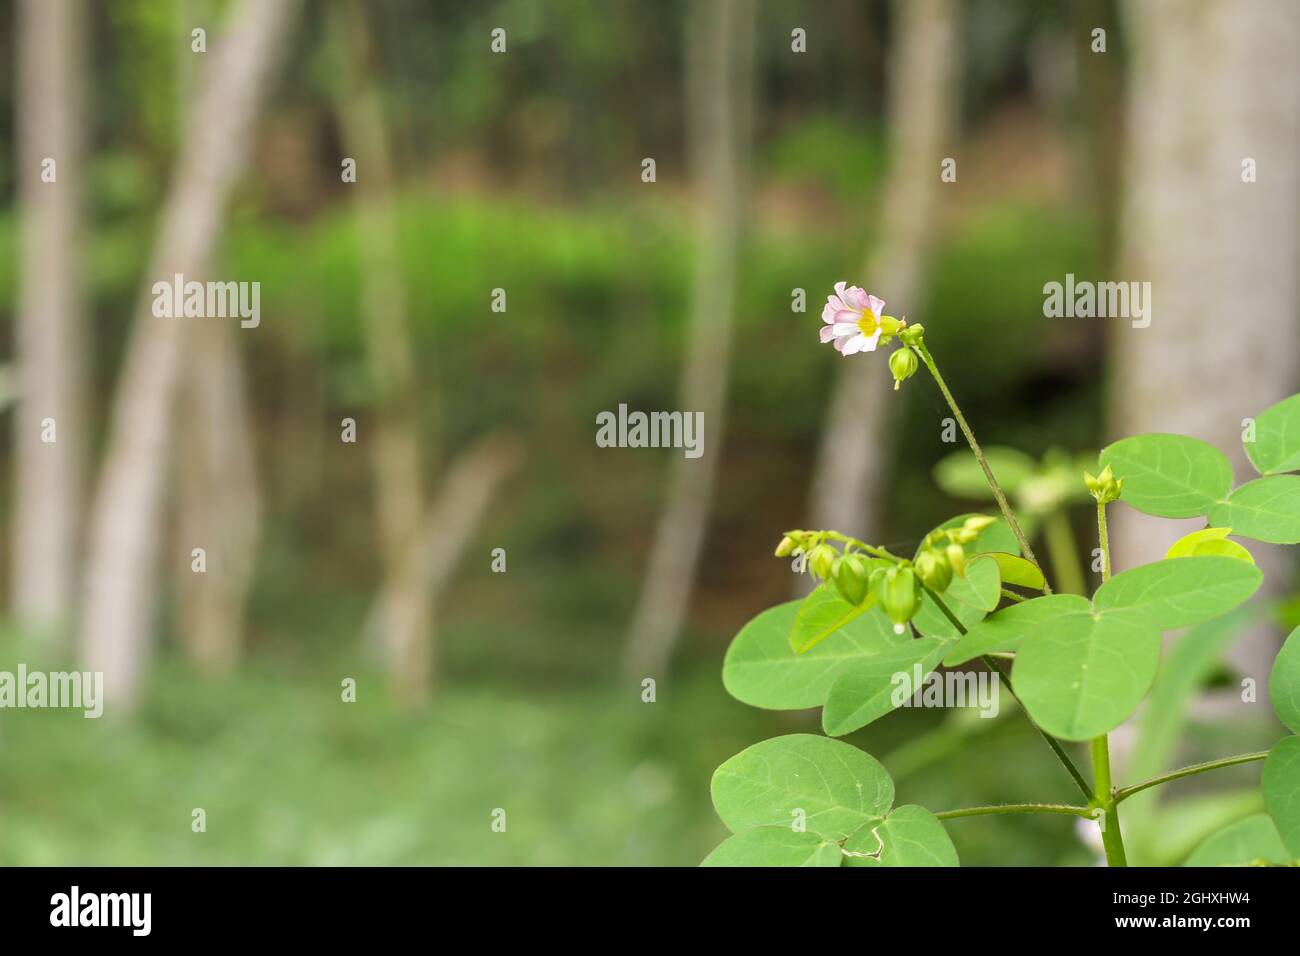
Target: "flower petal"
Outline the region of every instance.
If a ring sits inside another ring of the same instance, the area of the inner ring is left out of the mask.
[[[823,325],[820,329],[820,339],[821,343],[826,343],[835,338],[835,333],[833,327],[830,325]]]
[[[885,301],[873,295],[868,295],[868,306],[871,312],[878,318],[879,318],[885,305]]]
[[[859,333],[849,340],[841,351],[844,356],[848,356],[856,353],[864,349],[868,340],[865,335]]]
[[[868,311],[870,298],[864,290],[856,286],[850,288],[840,297],[848,307],[860,312]]]
[[[875,351],[882,334],[882,329],[877,329],[873,335],[869,336],[864,336],[865,342],[861,348],[861,351]]]
[[[858,334],[861,330],[856,321],[846,322],[842,322],[836,321],[831,327],[834,335],[838,336]]]

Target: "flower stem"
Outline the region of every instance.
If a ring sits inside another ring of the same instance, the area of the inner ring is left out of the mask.
[[[913,347],[932,376],[951,410],[984,474],[986,480],[1025,557],[1036,566],[1041,567],[1005,496],[979,444],[924,342],[917,342]],[[1044,593],[1051,594],[1052,590],[1045,580]]]
[[[1102,560],[1102,577],[1103,583],[1111,578],[1111,568],[1107,522],[1104,503],[1098,502],[1097,507],[1097,515],[1100,549]]]
[[[1090,817],[1091,811],[1087,807],[1058,804],[1006,804],[981,806],[936,812],[935,816],[940,819],[947,819],[983,815],[1021,813],[1040,813],[1063,814],[1085,817]]]
[[[1221,768],[1262,760],[1268,757],[1270,751],[1261,751],[1222,758],[1188,766],[1150,779],[1135,785],[1114,789],[1114,802],[1118,803],[1130,796],[1152,787],[1175,780]]]
[[[987,667],[996,674],[1012,696],[1021,706],[1022,711],[1035,729],[1048,745],[1086,798],[1091,798],[1093,794],[1081,773],[1057,741],[1034,722],[1012,686],[1009,673],[997,660],[986,654],[981,657]],[[965,635],[966,629],[941,598],[926,586],[922,585],[925,592],[960,634]]]
[[[1103,811],[1098,820],[1108,867],[1127,867],[1126,856],[1122,838],[1116,800],[1111,788],[1111,777],[1107,736],[1104,734],[1092,740],[1090,744],[1094,776],[1094,808]]]

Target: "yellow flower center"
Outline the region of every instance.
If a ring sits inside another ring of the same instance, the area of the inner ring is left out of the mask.
[[[862,333],[869,337],[875,334],[880,324],[872,312],[868,311],[863,313],[861,318],[856,322],[857,326]]]

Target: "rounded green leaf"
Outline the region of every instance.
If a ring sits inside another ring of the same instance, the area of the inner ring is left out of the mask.
[[[1263,475],[1269,475],[1300,470],[1300,393],[1283,400],[1256,416],[1254,440],[1243,442],[1247,454],[1255,468]]]
[[[789,826],[756,828],[733,835],[712,851],[700,865],[708,867],[839,867],[842,861],[842,854],[838,844],[827,840],[815,833],[794,831]]]
[[[1045,580],[1042,571],[1030,561],[1017,555],[1000,552],[994,552],[987,555],[998,564],[1001,581],[1004,584],[1030,588],[1036,590],[1044,590]]]
[[[935,466],[933,476],[939,488],[952,497],[981,501],[993,501],[994,497],[979,462],[966,450],[949,454]],[[985,456],[1000,485],[1008,495],[1014,495],[1022,483],[1033,475],[1038,466],[1033,458],[1015,449],[993,446],[984,449]]]
[[[1144,610],[1159,629],[1166,630],[1188,626],[1220,616],[1248,599],[1262,583],[1262,572],[1255,566],[1233,558],[1218,556],[1195,556],[1162,560],[1123,572],[1101,585],[1094,596],[1094,606],[1100,610],[1115,608],[1132,608]]]
[[[949,649],[943,660],[945,666],[959,665],[987,653],[1015,651],[1023,637],[1051,627],[1056,619],[1069,615],[1088,615],[1092,607],[1086,599],[1075,595],[1059,594],[1039,597],[1003,608],[974,626]]]
[[[1202,842],[1183,864],[1188,867],[1243,866],[1264,862],[1275,865],[1287,865],[1291,859],[1271,818],[1265,814],[1255,814],[1237,821],[1219,830]]]
[[[1157,516],[1173,518],[1193,517],[1207,514],[1212,505],[1226,496],[1233,480],[1231,465],[1227,458],[1211,444],[1186,436],[1155,433],[1123,439],[1103,449],[1099,457],[1101,467],[1111,466],[1115,476],[1123,481],[1121,500],[1140,511]]]
[[[987,557],[977,557],[967,562],[965,575],[954,577],[944,596],[946,602],[951,609],[952,602],[949,598],[987,613],[995,609],[1000,601],[1001,578],[997,561]]]
[[[1214,505],[1208,514],[1212,524],[1232,527],[1234,534],[1273,544],[1300,544],[1300,475],[1287,474],[1260,478],[1235,488],[1225,500]]]
[[[907,700],[921,687],[921,681],[936,668],[948,644],[945,640],[933,638],[918,638],[860,659],[843,670],[831,688],[823,709],[823,728],[830,736],[843,736],[890,712]]]
[[[1136,708],[1154,680],[1160,655],[1160,633],[1143,611],[1121,607],[1099,613],[1062,616],[1020,643],[1012,676],[1013,687],[1033,719],[1049,734],[1067,740],[1087,740],[1105,733],[1122,723]]]
[[[917,805],[906,805],[893,809],[882,824],[863,827],[844,843],[844,865],[864,867],[955,867],[960,865],[955,847],[939,819],[929,811]]]
[[[1278,830],[1284,844],[1292,856],[1300,859],[1300,737],[1292,736],[1283,739],[1273,747],[1264,763],[1261,780],[1266,808]]]
[[[836,631],[832,639],[827,639],[800,656],[792,650],[788,638],[802,602],[792,601],[764,611],[743,627],[728,649],[723,666],[723,682],[727,692],[741,702],[764,709],[791,710],[820,706],[838,675],[845,665],[883,647],[908,640],[908,636],[895,634],[889,621],[878,608],[857,617]]]
[[[1272,667],[1269,682],[1269,696],[1275,712],[1283,724],[1294,733],[1300,734],[1300,627],[1296,627],[1288,636]]]
[[[759,826],[789,827],[800,810],[807,830],[838,842],[867,824],[881,821],[893,803],[894,784],[880,763],[862,751],[843,742],[820,736],[797,734],[775,738],[753,745],[722,764],[713,775],[711,789],[715,810],[728,828],[737,833]]]
[[[801,603],[789,636],[789,644],[796,654],[805,653],[870,609],[877,601],[873,591],[862,604],[856,605],[851,604],[843,598],[833,584],[826,582],[811,592]]]
[[[941,597],[945,605],[961,625],[961,630],[941,611],[927,592],[923,592],[920,607],[910,623],[916,631],[926,637],[935,637],[947,640],[955,640],[985,617],[986,612],[982,609],[969,604]]]
[[[1234,558],[1254,564],[1254,558],[1248,550],[1236,542],[1227,540],[1232,528],[1222,528],[1210,527],[1185,535],[1170,546],[1164,557],[1168,558],[1202,556],[1221,556]]]

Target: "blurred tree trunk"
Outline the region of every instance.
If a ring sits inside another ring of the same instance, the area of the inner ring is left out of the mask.
[[[883,187],[880,214],[861,210],[876,223],[872,231],[878,235],[860,277],[845,277],[887,301],[887,313],[923,320],[921,296],[926,259],[935,230],[943,151],[953,132],[959,95],[958,76],[957,12],[953,0],[898,0],[895,5],[894,51],[890,71],[889,116],[892,137],[890,171]],[[878,501],[887,458],[893,446],[891,415],[898,407],[885,357],[856,357],[842,361],[811,483],[811,523],[814,528],[831,528],[870,540],[879,533]],[[798,587],[807,588],[809,579],[801,577]]]
[[[355,203],[362,297],[360,312],[375,395],[375,439],[371,444],[384,582],[365,629],[365,639],[379,648],[395,694],[409,704],[425,700],[433,686],[436,663],[434,654],[435,604],[499,485],[518,463],[519,451],[513,439],[499,438],[480,441],[452,464],[438,498],[425,510],[416,386],[401,269],[394,178],[376,65],[378,56],[361,5],[351,1],[334,7],[331,25],[342,79],[335,109],[346,153],[356,162]]]
[[[1242,421],[1296,390],[1300,374],[1300,286],[1297,269],[1300,252],[1300,7],[1289,0],[1258,0],[1254,2],[1145,0],[1125,6],[1133,47],[1127,132],[1128,145],[1122,280],[1151,282],[1151,325],[1142,329],[1114,319],[1108,329],[1115,368],[1112,396],[1112,438],[1151,431],[1177,432],[1208,440],[1231,456],[1239,481],[1254,474],[1242,451]],[[1148,518],[1130,509],[1115,509],[1114,564],[1120,569],[1160,558],[1177,533],[1165,519]],[[1263,686],[1273,649],[1267,639],[1237,644],[1238,663]],[[1251,543],[1268,581],[1279,586],[1285,579],[1282,552],[1278,547]],[[1242,182],[1243,159],[1257,163],[1257,183]]]
[[[752,109],[754,8],[752,0],[722,0],[695,8],[687,26],[687,80],[688,140],[698,194],[697,259],[681,397],[683,414],[702,413],[708,444],[700,458],[674,460],[667,500],[657,528],[639,604],[634,612],[624,658],[625,671],[635,678],[665,673],[687,608],[703,542],[708,512],[723,444],[739,239],[748,174],[749,129]]]
[[[195,281],[206,275],[227,199],[245,165],[256,118],[277,53],[286,39],[297,0],[244,0],[233,13],[229,31],[206,56],[202,80],[144,281],[113,407],[109,436],[90,523],[81,640],[86,669],[105,672],[105,696],[117,712],[128,711],[137,700],[148,651],[156,593],[156,555],[160,532],[163,491],[172,434],[172,406],[183,347],[188,343],[188,319],[153,316],[151,284],[180,273]]]
[[[191,347],[183,359],[183,380],[178,403],[188,427],[181,430],[178,451],[178,633],[190,660],[206,675],[221,675],[231,671],[240,656],[245,607],[251,584],[259,536],[261,507],[250,416],[245,400],[243,372],[232,323],[218,320],[191,329]],[[206,571],[199,575],[184,558],[197,547],[205,548]]]
[[[21,626],[43,636],[63,634],[75,609],[76,546],[83,503],[83,354],[86,331],[81,291],[80,208],[84,175],[83,145],[84,113],[84,5],[70,0],[22,0],[18,8],[16,47],[19,61],[17,101],[18,184],[21,215],[20,284],[16,336],[19,397],[15,420],[15,478],[12,551],[12,609]],[[55,181],[42,181],[46,160],[54,161]],[[46,420],[52,420],[55,440],[46,442]]]

